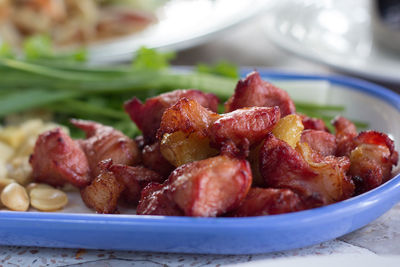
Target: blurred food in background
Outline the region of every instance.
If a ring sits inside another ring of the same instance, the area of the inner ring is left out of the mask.
[[[142,30],[152,24],[157,22],[155,11],[165,0],[0,0],[0,35],[3,41],[15,45],[19,45],[27,37],[39,34],[45,34],[50,36],[56,46],[65,46],[89,43],[95,41],[133,33]]]
[[[373,0],[371,4],[371,16],[372,26],[374,38],[377,42],[385,48],[393,49],[392,50],[400,53],[400,0]]]

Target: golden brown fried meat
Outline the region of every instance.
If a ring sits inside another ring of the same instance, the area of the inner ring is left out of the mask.
[[[355,148],[350,152],[350,157],[351,165],[349,173],[353,178],[356,185],[356,192],[357,194],[365,192],[374,188],[389,180],[392,176],[392,167],[398,163],[398,153],[394,148],[394,143],[386,134],[374,131],[366,131],[361,133],[356,137],[354,139],[354,144]]]
[[[79,145],[75,142],[65,133],[59,128],[41,134],[38,138],[35,145],[33,154],[30,158],[30,164],[32,165],[34,181],[43,182],[55,186],[61,186],[69,182],[70,183],[78,187],[83,187],[90,183],[91,179],[90,174],[89,164],[85,154]]]
[[[147,99],[143,105],[136,97],[130,100],[124,104],[125,110],[136,124],[143,134],[146,144],[152,144],[157,140],[156,135],[157,131],[160,126],[161,119],[165,110],[175,104],[179,99],[184,98],[196,100],[201,105],[206,108],[216,112],[218,107],[219,100],[215,95],[202,92],[198,90],[176,90],[171,92],[165,93],[155,97]]]
[[[134,165],[140,162],[140,151],[135,141],[129,138],[119,131],[111,127],[100,124],[95,122],[82,120],[71,120],[71,123],[85,132],[88,139],[80,140],[80,144],[84,151],[88,159],[91,171],[94,177],[100,174],[100,169],[97,163],[110,158],[114,164]]]
[[[168,179],[168,185],[171,198],[184,212],[186,216],[213,217],[220,215],[237,208],[246,195],[252,183],[252,177],[249,163],[245,160],[241,160],[225,156],[218,156],[207,159],[186,164],[178,168],[172,173]]]
[[[160,150],[160,143],[158,142],[153,143],[155,144],[145,146],[143,150],[142,151],[142,162],[145,167],[158,173],[165,179],[166,179],[175,168],[174,166],[167,161],[161,153]]]
[[[166,110],[162,118],[161,125],[157,135],[161,140],[164,135],[179,132],[188,134],[195,133],[198,138],[210,138],[211,146],[221,150],[225,153],[240,156],[247,156],[251,145],[261,142],[268,132],[270,132],[274,126],[280,119],[280,111],[278,107],[255,107],[239,109],[232,112],[220,115],[210,111],[203,107],[193,100],[182,98],[174,105]]]
[[[317,153],[313,153],[311,149],[305,143],[299,143],[298,147],[299,151],[295,150],[285,142],[278,139],[271,134],[265,140],[263,145],[260,150],[260,172],[265,182],[266,186],[276,188],[287,188],[292,190],[298,194],[309,208],[332,203],[351,197],[354,191],[354,186],[351,180],[345,175],[351,165],[347,157],[337,158],[333,156],[323,157]]]
[[[87,186],[80,191],[82,199],[87,206],[94,209],[98,213],[115,213],[117,209],[117,204],[121,194],[125,188],[116,178],[113,173],[105,170],[102,170],[100,174],[95,178],[89,186]]]
[[[308,129],[303,131],[301,137],[300,142],[305,143],[307,143],[313,151],[318,153],[322,155],[323,156],[335,155],[336,149],[336,140],[335,136],[327,132],[318,130],[312,130]]]
[[[225,111],[230,112],[241,108],[258,106],[259,107],[272,107],[277,106],[280,108],[281,116],[283,117],[289,114],[295,113],[295,107],[294,103],[291,99],[287,92],[267,82],[262,80],[258,72],[252,72],[244,79],[239,81],[236,87],[234,94],[225,104]]]
[[[209,134],[214,146],[221,149],[225,153],[240,156],[248,156],[249,152],[250,146],[260,143],[274,127],[280,118],[280,111],[278,107],[253,107],[240,109],[224,114],[210,126]]]
[[[118,182],[120,182],[125,188],[122,193],[122,197],[125,202],[129,204],[137,205],[140,198],[141,191],[145,186],[151,182],[156,182],[160,183],[165,180],[157,173],[142,166],[130,166],[119,164],[113,164],[107,169],[113,173]]]
[[[163,185],[155,184],[151,184],[143,190],[141,199],[137,210],[138,214],[159,215],[167,215],[172,212],[175,215],[179,215],[177,211],[182,211],[185,216],[212,217],[220,215],[237,208],[246,195],[251,185],[252,179],[250,167],[247,161],[224,156],[215,157],[182,165],[172,172],[169,178]]]
[[[355,144],[354,144],[353,140],[357,135],[357,130],[355,125],[349,120],[343,117],[339,116],[332,121],[332,123],[335,128],[336,134],[335,132],[337,147],[336,152],[336,156],[349,156],[351,151],[355,148]]]
[[[171,200],[170,195],[167,191],[168,191],[168,187],[158,183],[150,183],[142,190],[141,194],[141,198],[138,205],[136,210],[138,215],[152,215],[175,216],[184,216],[184,213],[178,206],[175,202]]]
[[[299,196],[291,190],[287,189],[259,188],[251,188],[249,192],[244,200],[241,204],[239,208],[227,215],[229,216],[236,217],[257,216],[279,214],[292,212],[299,211],[305,209],[305,208]]]
[[[191,99],[185,98],[181,98],[178,102],[166,110],[163,115],[161,120],[160,127],[157,133],[158,140],[161,140],[164,134],[169,133],[173,133],[179,131],[186,133],[192,133],[196,132],[200,136],[208,136],[208,129],[212,123],[216,121],[221,116],[214,112],[213,112],[199,104],[197,101]]]

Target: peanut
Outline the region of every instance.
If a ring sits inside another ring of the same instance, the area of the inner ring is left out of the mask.
[[[40,187],[36,187],[31,190],[30,193],[31,205],[35,208],[42,211],[53,211],[58,210],[64,207],[68,202],[68,198],[66,194],[62,191],[57,189],[52,188]]]
[[[1,201],[8,209],[16,211],[24,211],[28,210],[29,206],[29,198],[25,188],[20,185],[16,183],[11,183],[5,187],[2,192],[0,196]]]

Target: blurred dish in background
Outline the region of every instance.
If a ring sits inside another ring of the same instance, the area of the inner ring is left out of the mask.
[[[91,45],[89,51],[89,60],[94,63],[113,62],[131,59],[134,52],[143,45],[149,48],[161,48],[171,50],[176,50],[188,48],[205,42],[217,34],[259,14],[267,8],[272,1],[260,0],[170,0],[163,6],[158,15],[158,23],[152,25],[139,33],[99,44]]]
[[[74,44],[88,44],[88,58],[91,63],[106,63],[130,60],[136,50],[142,46],[150,48],[182,49],[203,43],[220,31],[236,25],[262,12],[270,2],[266,0],[250,0],[246,1],[238,0],[84,0],[0,0],[0,35],[9,43],[15,44],[21,42],[24,37],[37,33],[46,33],[50,35],[56,45],[62,46]]]
[[[167,0],[53,0],[0,0],[0,32],[1,38],[11,45],[20,45],[26,37],[41,34],[48,35],[56,46],[65,46],[86,44],[96,41],[137,32],[158,21],[155,14],[156,9],[163,4]]]
[[[286,0],[275,4],[271,9],[263,24],[267,36],[277,45],[295,54],[314,61],[325,64],[343,71],[368,78],[389,82],[400,83],[400,54],[383,48],[377,44],[373,37],[370,13],[370,2],[363,0],[348,1],[344,0],[328,1],[310,0],[305,1],[295,0],[290,1]]]

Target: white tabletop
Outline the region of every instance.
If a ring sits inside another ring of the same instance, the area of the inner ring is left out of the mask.
[[[310,247],[283,252],[252,255],[204,255],[134,252],[73,249],[63,249],[24,247],[0,247],[0,266],[133,266],[222,266],[229,265],[264,266],[360,266],[400,266],[400,205],[397,205],[381,217],[360,230],[334,240],[326,242]],[[272,45],[264,35],[258,18],[222,34],[212,41],[204,45],[184,51],[179,53],[175,63],[182,65],[190,65],[200,62],[210,63],[223,59],[229,60],[242,66],[267,67],[284,70],[290,70],[305,73],[335,73],[332,69],[305,61],[281,51]]]

